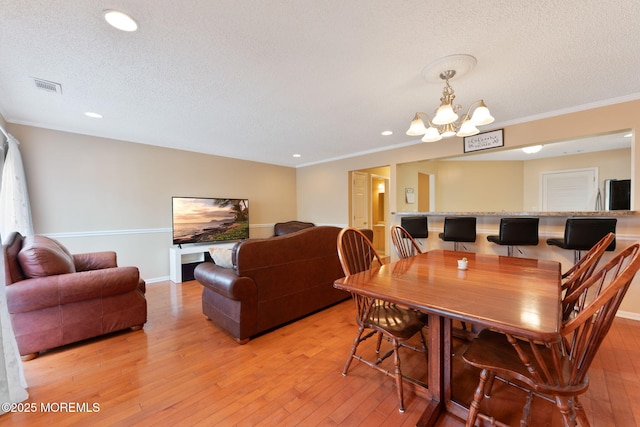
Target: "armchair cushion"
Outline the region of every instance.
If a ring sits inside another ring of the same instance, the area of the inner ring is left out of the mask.
[[[117,257],[115,252],[111,251],[105,251],[101,252],[97,252],[80,254],[72,254],[76,271],[78,272],[96,270],[117,267]]]
[[[43,277],[60,274],[73,273],[76,271],[74,261],[72,256],[64,247],[54,240],[43,236],[29,236],[24,238],[22,248],[18,254],[18,261],[24,273],[27,278]]]
[[[108,297],[135,291],[139,288],[139,270],[135,267],[119,267],[115,268],[82,272],[73,274],[62,274],[44,278],[37,278],[26,280],[19,286],[11,286],[7,288],[7,302],[10,313],[22,313],[35,311],[67,304],[78,303],[92,299],[103,299]]]

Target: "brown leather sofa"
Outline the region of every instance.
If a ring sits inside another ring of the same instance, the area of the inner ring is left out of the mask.
[[[43,236],[24,237],[18,233],[12,233],[3,248],[7,286],[6,291],[7,303],[20,354],[26,360],[37,356],[38,352],[116,331],[130,328],[134,330],[142,328],[147,319],[147,306],[145,296],[145,282],[140,277],[137,267],[117,267],[116,254],[108,251],[73,255],[57,241]]]
[[[274,224],[274,235],[279,236],[289,234],[307,228],[315,226],[315,224],[310,222],[297,221],[293,220],[294,221],[281,222]]]
[[[195,279],[203,285],[202,304],[203,313],[217,326],[231,335],[239,344],[245,344],[251,337],[349,298],[350,294],[334,288],[333,282],[344,275],[337,255],[337,238],[340,228],[329,226],[309,226],[293,233],[264,239],[248,239],[235,245],[232,256],[233,268],[225,268],[210,262],[199,263],[194,272]]]

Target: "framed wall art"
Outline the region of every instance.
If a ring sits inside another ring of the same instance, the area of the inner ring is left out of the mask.
[[[464,137],[464,153],[465,153],[500,147],[504,147],[503,133],[503,129],[491,131],[477,134],[472,136]]]

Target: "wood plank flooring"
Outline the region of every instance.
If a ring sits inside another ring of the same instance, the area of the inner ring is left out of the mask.
[[[129,426],[133,425],[178,426],[413,426],[427,405],[422,398],[410,392],[405,393],[406,413],[399,413],[393,379],[354,361],[347,377],[340,375],[356,330],[353,302],[347,301],[263,335],[241,346],[206,320],[201,311],[201,286],[195,281],[176,284],[169,281],[147,285],[148,322],[142,331],[118,333],[49,351],[24,364],[32,404],[38,409],[34,412],[12,413],[0,416],[0,426]],[[591,371],[591,387],[582,400],[594,427],[640,425],[640,322],[617,318]],[[477,374],[460,362],[455,365],[454,395],[461,400],[467,399],[477,381]],[[425,359],[407,349],[403,355],[403,371],[425,381]],[[509,404],[513,394],[506,391],[504,399],[495,393],[491,400],[492,410],[514,414],[505,416],[509,423],[517,424],[518,410]],[[535,402],[536,425],[560,425],[553,407],[544,402]],[[451,416],[442,416],[438,427],[463,426],[463,421]],[[77,404],[76,411],[62,410],[67,403]],[[453,352],[460,353],[465,343],[457,342]],[[91,408],[93,412],[77,410]]]

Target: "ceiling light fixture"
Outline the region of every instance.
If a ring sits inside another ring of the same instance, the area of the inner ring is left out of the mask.
[[[383,131],[382,130],[381,135],[385,136],[389,136],[393,134],[393,132],[389,130],[385,130],[387,131]]]
[[[445,80],[445,86],[442,93],[441,102],[432,120],[427,113],[421,112],[416,113],[406,134],[410,136],[418,136],[423,135],[422,142],[431,142],[456,135],[460,137],[470,136],[479,133],[477,126],[490,124],[495,120],[483,100],[475,101],[461,118],[457,113],[462,110],[462,106],[453,104],[455,97],[454,91],[449,82],[456,75],[460,76],[473,68],[477,61],[472,55],[452,55],[443,58],[425,67],[422,73],[423,77],[433,79],[434,73],[441,80]],[[423,117],[429,125],[427,129]]]
[[[103,116],[101,114],[93,112],[85,112],[84,114],[89,117],[94,118],[103,118]]]
[[[522,150],[524,153],[529,154],[533,154],[538,152],[542,149],[542,145],[534,145],[536,146],[523,147]]]
[[[115,10],[105,10],[104,13],[105,20],[112,26],[117,29],[128,32],[132,32],[137,30],[138,26],[135,20],[131,17],[123,12]]]

